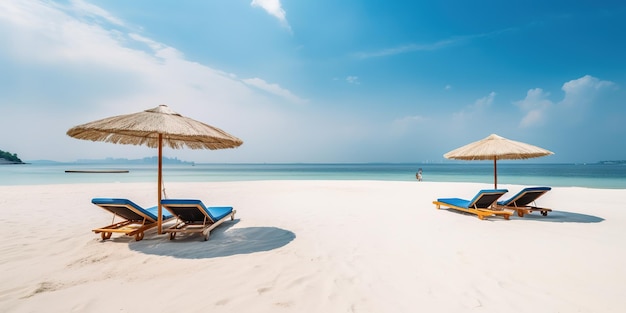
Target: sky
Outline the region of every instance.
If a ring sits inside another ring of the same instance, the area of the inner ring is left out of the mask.
[[[476,1],[454,0],[431,1],[333,0],[227,0],[193,1],[138,0],[128,1],[88,0],[43,1],[37,0],[1,0],[0,11],[0,150],[16,153],[22,160],[51,160],[67,162],[108,157],[131,159],[156,156],[155,148],[78,140],[65,135],[70,127],[107,117],[138,112],[165,104],[178,113],[219,128],[243,140],[243,145],[235,149],[218,150],[164,149],[164,156],[200,163],[363,163],[446,162],[442,154],[493,134],[536,145],[556,154],[528,162],[579,163],[626,159],[626,1]]]

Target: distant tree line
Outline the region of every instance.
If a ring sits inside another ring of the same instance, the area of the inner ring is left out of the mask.
[[[18,154],[12,154],[9,152],[7,152],[0,150],[0,158],[2,158],[8,161],[15,162],[23,163],[21,159],[16,155]]]

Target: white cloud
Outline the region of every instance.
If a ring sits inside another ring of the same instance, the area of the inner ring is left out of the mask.
[[[269,14],[273,16],[278,19],[283,26],[290,29],[289,25],[286,18],[286,13],[281,4],[279,0],[252,0],[251,6],[255,7],[259,7],[265,10]]]
[[[587,114],[594,115],[589,111],[591,106],[597,104],[601,105],[598,99],[604,95],[609,90],[616,88],[615,83],[608,81],[604,81],[586,74],[585,76],[564,83],[561,89],[565,92],[562,100],[556,103],[548,99],[550,93],[546,92],[540,88],[530,89],[527,93],[526,97],[522,100],[514,102],[520,109],[524,115],[521,120],[519,125],[524,128],[544,125],[549,119],[553,119],[561,125],[568,125],[577,124],[585,120]]]
[[[397,135],[400,135],[406,133],[415,126],[428,120],[424,117],[419,115],[415,115],[413,116],[406,116],[401,118],[395,119],[392,123],[392,132]]]
[[[360,82],[358,76],[347,76],[346,79],[347,82],[351,84],[358,84],[356,85],[360,84]]]
[[[283,88],[277,84],[272,84],[268,83],[262,79],[258,78],[253,78],[249,79],[243,79],[242,81],[246,84],[252,86],[270,93],[281,97],[291,102],[302,104],[307,102],[307,100],[300,98],[292,93],[288,90]]]
[[[354,54],[355,57],[364,59],[367,58],[383,57],[419,51],[430,51],[437,50],[464,43],[475,39],[494,36],[497,35],[515,30],[515,27],[486,33],[461,36],[455,36],[450,38],[437,41],[431,43],[415,44],[415,43],[397,46],[395,47],[382,49],[377,51],[369,52],[359,52]]]
[[[535,110],[528,111],[521,121],[520,122],[520,127],[525,128],[542,124],[544,123],[545,117],[544,111],[539,109],[535,109]]]
[[[132,39],[138,43],[142,43],[149,47],[152,52],[154,52],[154,56],[159,58],[163,60],[172,59],[184,59],[184,55],[176,49],[155,41],[153,40],[135,33],[131,33],[127,36]]]
[[[7,2],[1,1],[0,6],[0,11],[8,14],[0,13],[0,22],[4,20],[12,30],[6,37],[11,44],[3,45],[6,53],[10,54],[16,61],[32,64],[58,64],[58,62],[85,63],[94,63],[111,68],[125,69],[142,66],[136,62],[141,60],[146,61],[146,56],[139,51],[125,48],[123,44],[128,38],[123,34],[115,30],[106,29],[96,23],[91,23],[73,17],[54,5],[33,1],[15,1]],[[67,8],[73,12],[80,12],[80,10],[73,8]]]
[[[528,91],[525,99],[513,103],[518,106],[524,114],[524,117],[521,119],[520,126],[524,128],[544,124],[546,112],[552,106],[552,102],[547,99],[550,94],[545,92],[540,88],[535,88]]]
[[[467,106],[462,110],[456,112],[452,114],[453,118],[458,126],[462,125],[467,122],[475,123],[478,121],[483,121],[487,115],[481,113],[489,108],[494,102],[496,95],[496,93],[492,91],[486,96],[478,99],[472,104]]]
[[[579,106],[583,106],[592,101],[602,91],[616,86],[614,83],[609,81],[603,81],[589,75],[586,75],[578,79],[572,80],[563,84],[562,89],[565,93],[565,96],[561,104],[570,107]]]
[[[472,109],[477,110],[481,110],[485,109],[489,107],[493,104],[496,94],[495,92],[491,92],[490,94],[482,98],[476,100],[474,104],[471,107]]]
[[[389,48],[383,49],[378,51],[370,52],[361,52],[354,54],[358,58],[367,58],[382,57],[400,54],[411,52],[420,51],[426,51],[437,50],[446,47],[451,46],[459,41],[452,39],[448,39],[432,43],[422,44],[411,44]]]
[[[76,10],[79,14],[94,17],[98,17],[103,19],[113,24],[120,26],[124,26],[123,21],[117,18],[105,10],[99,7],[86,2],[82,0],[72,0],[72,9]]]
[[[586,75],[578,79],[572,80],[563,84],[562,89],[565,94],[563,100],[557,105],[562,115],[568,119],[568,122],[576,124],[582,122],[590,112],[592,105],[602,105],[602,101],[597,101],[604,96],[606,92],[616,88],[616,84],[609,81],[604,81],[589,75]]]
[[[562,89],[567,92],[574,93],[580,92],[582,90],[586,89],[599,90],[604,88],[611,87],[615,85],[613,82],[607,81],[603,81],[590,75],[586,75],[581,78],[564,83]]]

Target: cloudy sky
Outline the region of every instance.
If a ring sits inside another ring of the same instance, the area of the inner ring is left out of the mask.
[[[165,150],[164,155],[199,162],[440,162],[444,153],[492,133],[552,150],[556,154],[536,161],[555,163],[626,159],[626,1],[495,1],[263,0],[162,1],[158,0],[110,1],[102,0],[43,1],[35,0],[1,0],[0,11],[0,150],[16,153],[24,160],[47,159],[61,161],[107,157],[138,158],[157,155],[155,149],[79,140],[68,137],[65,132],[73,126],[106,117],[137,112],[164,104],[181,114],[221,128],[245,141],[241,148],[226,150]]]

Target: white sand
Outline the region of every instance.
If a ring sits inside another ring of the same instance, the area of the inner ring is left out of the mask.
[[[235,221],[228,221],[212,232],[210,241],[202,241],[199,236],[178,236],[174,242],[152,230],[138,243],[130,237],[113,234],[112,240],[102,241],[91,229],[107,225],[111,220],[111,214],[90,203],[92,197],[124,197],[146,207],[156,204],[156,183],[29,186],[0,186],[0,312],[467,312],[623,312],[626,301],[626,191],[579,188],[555,188],[538,200],[538,204],[555,210],[546,218],[535,212],[531,216],[480,220],[474,216],[436,208],[431,202],[438,197],[472,198],[479,189],[493,187],[485,184],[457,183],[349,181],[263,181],[259,182],[169,183],[167,193],[172,198],[198,198],[208,205],[231,205],[238,211]],[[521,186],[501,185],[511,191],[504,198],[520,190]]]

